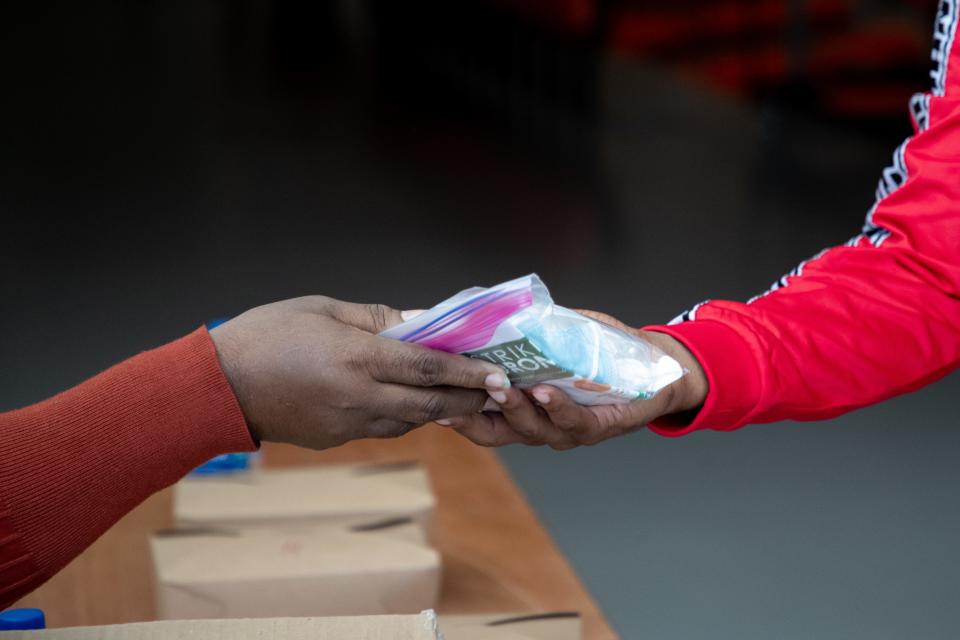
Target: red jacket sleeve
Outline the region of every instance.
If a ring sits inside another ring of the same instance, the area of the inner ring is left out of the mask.
[[[650,426],[663,435],[680,435],[698,429],[732,430],[750,423],[824,419],[919,388],[947,374],[960,364],[960,44],[956,43],[958,0],[943,0],[936,25],[932,92],[914,96],[911,105],[915,134],[896,150],[892,166],[885,170],[862,232],[844,245],[826,250],[785,275],[770,291],[746,303],[712,300],[697,306],[669,326],[648,327],[671,335],[687,345],[704,367],[710,385],[706,402],[692,422],[685,424],[668,418]]]
[[[0,414],[0,610],[6,607],[52,576],[144,498],[176,481],[196,466],[221,453],[255,449],[236,398],[219,365],[214,346],[206,330],[202,329],[163,347],[136,356],[51,399],[23,409]]]

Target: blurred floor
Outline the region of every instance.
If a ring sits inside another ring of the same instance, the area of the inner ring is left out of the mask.
[[[0,169],[0,295],[3,302],[0,381],[0,410],[22,406],[69,386],[136,351],[175,338],[207,320],[276,299],[310,293],[420,308],[471,284],[489,284],[535,270],[564,305],[600,309],[636,325],[666,320],[705,297],[745,299],[826,245],[855,235],[898,135],[851,131],[741,104],[617,58],[604,63],[599,116],[592,122],[546,111],[554,144],[533,143],[490,121],[442,109],[424,110],[385,100],[356,68],[272,71],[256,42],[231,43],[214,3],[114,10],[71,11],[7,46]],[[960,436],[949,426],[960,379],[954,376],[926,391],[827,424],[755,426],[733,434],[704,433],[673,441],[644,433],[568,454],[520,447],[503,451],[507,464],[624,638],[949,638],[960,623],[954,577],[958,571],[960,469],[954,462]]]

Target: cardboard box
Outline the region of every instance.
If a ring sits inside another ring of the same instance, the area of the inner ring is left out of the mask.
[[[440,628],[445,640],[582,640],[582,625],[578,613],[557,612],[535,614],[494,614],[459,616],[449,616],[445,615],[440,617]]]
[[[440,582],[440,555],[426,545],[421,527],[409,520],[372,526],[321,525],[309,527],[201,530],[175,530],[157,533],[150,539],[156,576],[157,615],[161,619],[398,614],[414,613],[435,606]]]
[[[174,489],[174,520],[179,527],[248,527],[295,523],[357,523],[380,519],[410,517],[421,523],[426,531],[436,502],[425,470],[415,463],[399,464],[318,466],[289,469],[255,470],[234,475],[190,477],[178,483]]]
[[[282,640],[438,640],[435,615],[429,610],[418,615],[323,618],[296,618],[166,621],[90,627],[82,627],[3,633],[4,640],[260,640]]]

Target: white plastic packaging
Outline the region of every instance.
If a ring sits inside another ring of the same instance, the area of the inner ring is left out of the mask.
[[[678,362],[643,339],[555,304],[546,287],[535,273],[489,288],[476,287],[462,291],[414,318],[384,331],[381,335],[445,351],[488,360],[504,368],[513,385],[522,389],[545,383],[561,389],[579,404],[590,405],[623,403],[651,397],[664,387],[680,378],[685,372]]]

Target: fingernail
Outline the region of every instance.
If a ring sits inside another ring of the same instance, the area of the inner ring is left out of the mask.
[[[543,391],[536,391],[532,393],[534,397],[541,405],[549,404],[550,400],[551,400],[549,394]]]
[[[437,424],[445,426],[450,426],[452,425],[452,421],[448,419],[440,419],[435,421],[436,423]]]
[[[485,378],[484,385],[488,390],[507,389],[511,387],[509,379],[504,373],[499,372],[497,373],[491,373]]]
[[[408,321],[422,314],[426,310],[420,309],[413,310],[404,310],[400,312],[403,321]]]
[[[502,391],[488,391],[488,393],[493,400],[499,404],[505,403],[507,399],[506,394]]]

